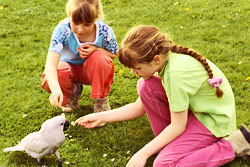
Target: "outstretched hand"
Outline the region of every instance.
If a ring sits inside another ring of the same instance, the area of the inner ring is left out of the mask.
[[[98,127],[98,125],[99,125],[104,122],[101,120],[100,113],[92,113],[94,114],[90,114],[79,118],[75,121],[75,124],[77,124],[83,127],[87,128],[91,128]]]

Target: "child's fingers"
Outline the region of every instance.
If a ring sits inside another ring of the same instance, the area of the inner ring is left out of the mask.
[[[97,126],[97,125],[101,123],[101,120],[97,119],[95,119],[90,116],[92,116],[91,114],[80,118],[75,121],[75,124],[77,124],[83,127],[88,128],[93,128]]]
[[[82,122],[78,124],[81,126],[87,128],[93,128],[100,124],[102,122],[98,120],[97,121],[91,122]]]
[[[92,127],[92,123],[88,122],[80,122],[82,121],[78,122],[78,126],[79,125],[86,128],[91,128]]]
[[[82,122],[84,123],[78,123],[80,126],[85,127],[86,127],[88,123]]]
[[[61,94],[59,98],[59,106],[62,106],[63,102],[63,95]]]
[[[49,98],[50,102],[52,106],[59,106],[59,103],[58,105],[59,101],[59,97],[56,95],[51,95]]]
[[[76,120],[75,123],[76,124],[78,124],[86,122],[90,122],[91,121],[89,117],[89,115],[87,115],[82,117],[81,117]]]
[[[80,46],[82,47],[80,48],[87,49],[93,45],[88,44],[84,44]]]
[[[87,128],[91,128],[91,123],[83,122],[84,123],[79,123],[80,126]]]
[[[80,118],[78,118],[75,122],[75,124],[79,124],[81,121],[82,123],[83,117]]]
[[[80,46],[77,48],[78,52],[83,52],[90,47],[88,46],[90,45],[85,45],[87,44]]]

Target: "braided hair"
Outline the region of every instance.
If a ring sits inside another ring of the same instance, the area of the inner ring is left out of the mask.
[[[181,54],[185,54],[191,56],[200,62],[204,67],[208,74],[210,80],[213,78],[213,73],[209,65],[206,60],[206,58],[202,56],[198,53],[186,47],[174,44],[172,42],[166,35],[157,28],[153,26],[147,25],[142,25],[134,28],[129,31],[123,40],[120,48],[118,52],[119,58],[118,56],[120,62],[127,67],[134,68],[137,63],[150,63],[153,59],[155,55],[162,55],[167,57],[169,51]],[[223,96],[223,92],[218,86],[216,89],[216,96],[220,98]]]
[[[206,58],[202,56],[198,53],[186,47],[185,47],[178,45],[174,44],[172,45],[170,50],[175,53],[177,53],[189,55],[191,56],[200,62],[204,67],[207,72],[210,79],[214,78],[213,77],[213,73],[209,65],[206,60]],[[216,93],[217,97],[221,97],[223,96],[223,92],[218,86],[216,89]]]

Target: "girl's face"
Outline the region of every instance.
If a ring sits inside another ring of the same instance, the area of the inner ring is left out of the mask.
[[[70,21],[71,27],[72,30],[79,39],[83,38],[89,35],[93,32],[95,28],[95,24],[94,23],[90,24],[76,24],[72,21]]]
[[[136,64],[134,68],[131,68],[131,72],[137,75],[145,80],[147,80],[151,78],[153,76],[155,72],[160,72],[164,66],[165,62],[166,61],[162,61],[160,56],[158,55],[156,55],[154,59],[149,63],[140,63]]]

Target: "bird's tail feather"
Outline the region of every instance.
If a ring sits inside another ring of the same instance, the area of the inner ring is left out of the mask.
[[[24,148],[18,145],[17,146],[5,148],[3,151],[3,152],[16,151],[23,151],[24,149]]]

